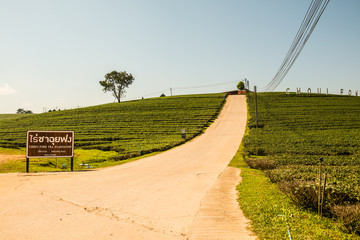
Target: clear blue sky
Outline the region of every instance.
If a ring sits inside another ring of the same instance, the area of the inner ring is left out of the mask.
[[[18,108],[23,108],[38,112],[55,108],[66,109],[101,104],[115,101],[110,93],[103,93],[99,81],[104,79],[104,75],[113,70],[131,72],[134,76],[136,81],[128,88],[125,100],[147,97],[159,96],[163,92],[170,96],[169,88],[173,88],[173,95],[193,93],[218,92],[236,89],[236,83],[245,78],[249,79],[251,88],[255,85],[261,88],[270,82],[278,69],[293,40],[310,4],[311,0],[181,0],[131,0],[127,1],[93,0],[32,0],[0,0],[0,113],[15,113]],[[360,0],[331,0],[319,23],[297,61],[285,79],[275,91],[284,91],[288,87],[295,91],[295,87],[308,88],[329,88],[330,92],[337,93],[340,88],[356,90],[360,90]]]

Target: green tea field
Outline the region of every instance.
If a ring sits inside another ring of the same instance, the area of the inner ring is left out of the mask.
[[[224,103],[226,94],[206,94],[204,95],[193,95],[146,99],[120,103],[114,103],[90,107],[39,114],[9,115],[0,118],[0,147],[7,148],[24,148],[26,144],[26,131],[31,130],[60,130],[75,131],[75,149],[110,151],[114,160],[122,160],[148,153],[165,150],[178,145],[198,135],[215,119]],[[98,151],[93,158],[86,162],[94,165],[98,162],[107,161],[104,157],[97,158],[97,154],[103,156],[103,152]],[[47,167],[55,165],[52,160],[46,163],[39,163]],[[186,129],[186,139],[182,139],[181,129]],[[10,169],[1,164],[0,169]],[[43,170],[49,171],[49,167]]]
[[[248,122],[249,133],[243,140],[245,161],[253,168],[262,169],[267,177],[273,182],[295,202],[304,208],[311,209],[317,213],[320,208],[322,215],[335,218],[341,221],[346,232],[360,233],[360,97],[307,94],[300,95],[280,93],[258,93],[258,128],[256,128],[254,94],[250,93],[247,98],[250,115]],[[319,181],[320,161],[321,163],[321,185]],[[319,205],[319,192],[321,192]]]

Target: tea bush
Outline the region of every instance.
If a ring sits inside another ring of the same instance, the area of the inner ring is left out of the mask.
[[[259,128],[255,128],[255,117],[254,94],[250,93],[247,98],[250,115],[248,122],[250,127],[249,134],[243,140],[245,161],[252,167],[262,169],[272,182],[278,183],[279,187],[297,203],[304,207],[317,210],[318,190],[319,163],[322,158],[322,173],[327,172],[323,210],[325,215],[335,217],[345,224],[344,229],[359,233],[356,227],[358,223],[356,218],[348,217],[353,215],[344,213],[349,211],[347,207],[360,205],[360,97],[308,94],[301,95],[280,93],[258,93],[258,118]],[[271,167],[266,167],[266,163],[262,163],[257,159],[272,159]],[[346,206],[344,208],[334,206]]]

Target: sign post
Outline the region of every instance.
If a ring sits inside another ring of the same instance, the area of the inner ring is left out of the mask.
[[[256,123],[256,128],[258,128],[258,117],[257,102],[257,88],[258,87],[254,86],[255,100],[255,109]]]
[[[47,158],[70,157],[71,159],[71,171],[73,171],[74,142],[74,131],[29,131],[27,132],[26,155],[27,160],[26,167],[26,172],[29,173],[29,158]]]
[[[183,139],[185,140],[186,138],[186,129],[181,129],[181,134]]]
[[[26,161],[26,172],[29,173],[29,159],[27,156]]]
[[[71,157],[71,171],[73,171],[73,157]]]

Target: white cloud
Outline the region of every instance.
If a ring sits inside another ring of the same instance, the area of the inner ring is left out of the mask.
[[[2,84],[4,85],[0,86],[0,95],[8,95],[15,94],[17,92],[16,89],[12,88],[11,86],[7,84]]]

